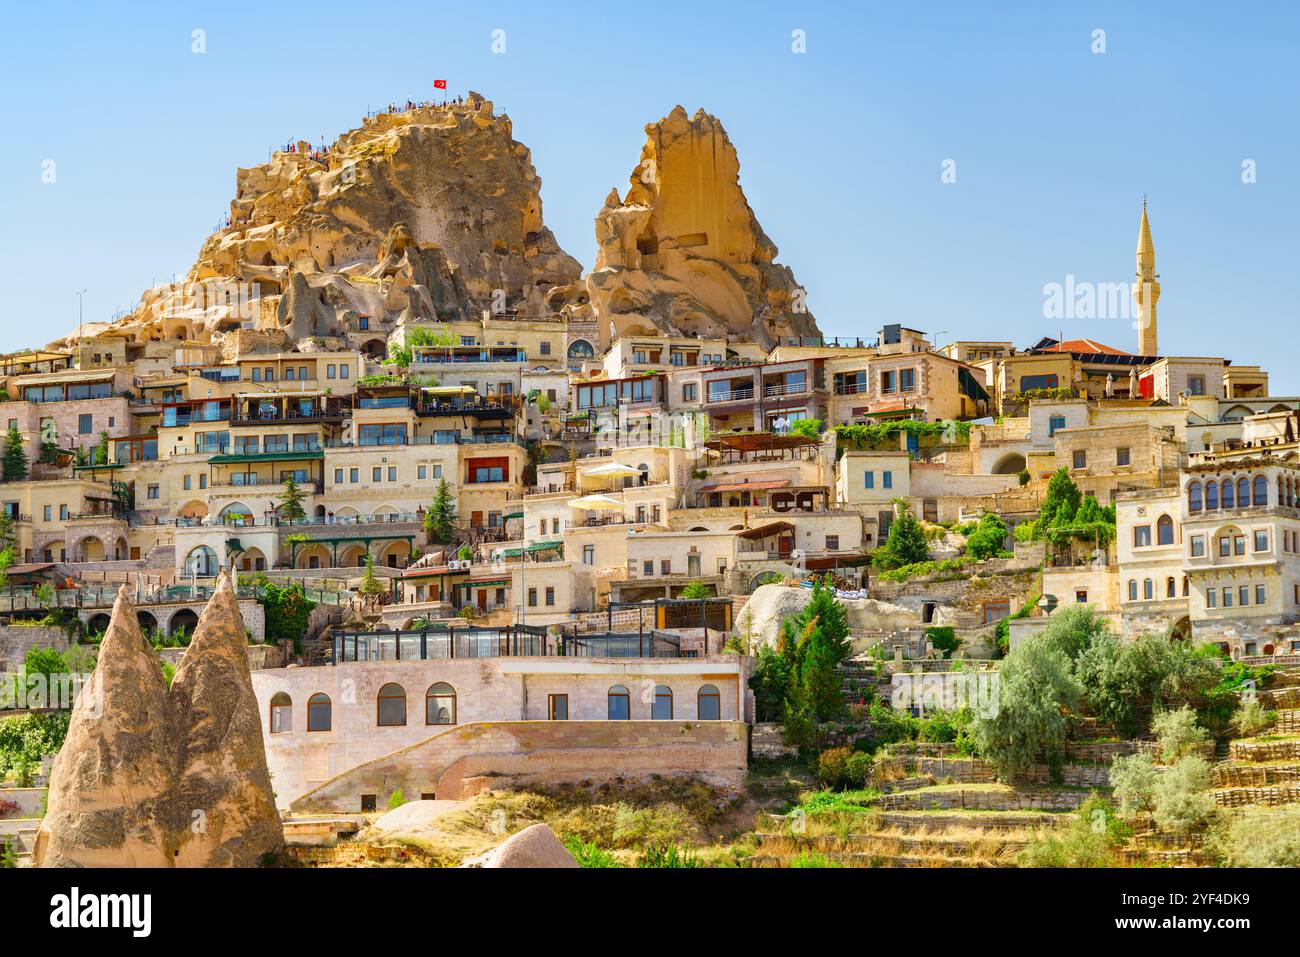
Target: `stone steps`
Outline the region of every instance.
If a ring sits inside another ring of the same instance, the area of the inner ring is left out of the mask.
[[[965,809],[985,811],[1066,811],[1076,809],[1088,796],[1089,792],[1051,789],[975,789],[958,786],[930,790],[906,791],[882,795],[875,805],[882,810],[952,810]]]

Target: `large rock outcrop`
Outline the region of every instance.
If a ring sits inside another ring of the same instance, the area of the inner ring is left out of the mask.
[[[48,810],[37,837],[33,861],[39,866],[120,866],[143,867],[255,866],[283,845],[282,826],[275,806],[247,660],[245,628],[229,576],[223,572],[168,690],[157,655],[141,634],[135,609],[125,588],[118,595],[94,675],[74,705],[67,738],[55,761],[50,780]]]
[[[819,331],[790,268],[774,263],[778,250],[760,226],[740,186],[738,155],[719,119],[700,110],[690,118],[679,105],[667,117],[646,127],[647,140],[625,196],[611,192],[596,219],[597,260],[585,284],[600,335],[660,331],[674,335],[698,335],[759,342],[770,347],[782,336],[819,336]]]
[[[344,337],[358,330],[358,316],[369,316],[369,332],[382,338],[401,320],[475,318],[495,302],[507,309],[544,313],[544,294],[552,287],[577,281],[581,266],[563,251],[543,221],[539,179],[526,146],[513,139],[511,121],[476,93],[466,103],[445,107],[430,105],[370,117],[319,154],[306,143],[275,153],[268,163],[238,170],[229,224],[208,237],[184,282],[147,290],[135,312],[111,325],[141,341],[179,338],[209,342],[242,328],[283,329],[293,337]],[[256,283],[262,299],[250,305],[245,294]],[[101,332],[105,326],[87,323],[86,334]]]
[[[777,646],[785,619],[798,615],[812,598],[812,590],[778,584],[769,584],[758,587],[750,597],[738,616],[735,629],[738,634],[747,635],[754,645]],[[855,654],[865,650],[872,640],[861,636],[861,632],[900,631],[922,627],[919,612],[900,605],[873,599],[842,599],[850,629],[857,636],[853,640],[852,650]]]

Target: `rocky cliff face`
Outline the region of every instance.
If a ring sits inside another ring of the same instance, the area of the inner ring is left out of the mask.
[[[430,106],[368,118],[362,127],[343,135],[323,156],[314,156],[305,142],[297,152],[277,152],[269,163],[238,170],[229,224],[206,240],[184,284],[147,290],[136,311],[113,325],[134,333],[137,341],[182,338],[208,342],[241,328],[282,329],[290,338],[341,337],[357,330],[359,316],[370,317],[369,327],[380,339],[403,319],[475,318],[495,301],[500,308],[542,313],[545,292],[579,278],[580,264],[562,251],[541,217],[540,182],[526,147],[513,139],[509,117],[494,115],[492,104],[473,94],[468,104],[446,108]],[[248,306],[247,291],[255,283],[260,288],[261,301]]]
[[[260,719],[247,662],[246,634],[231,581],[224,571],[168,690],[156,654],[144,638],[125,587],[118,596],[93,677],[75,703],[66,740],[52,769],[47,812],[37,837],[34,860],[38,866],[120,866],[143,867],[255,866],[281,847],[283,836],[265,756]]]
[[[740,187],[738,154],[718,119],[701,111],[688,118],[681,106],[646,128],[647,140],[625,196],[612,191],[596,218],[597,253],[594,270],[585,277],[543,222],[539,180],[527,148],[513,139],[510,120],[475,93],[468,103],[451,107],[426,106],[369,118],[319,156],[305,143],[275,154],[269,163],[238,170],[229,224],[209,237],[184,282],[148,289],[132,314],[110,325],[139,343],[172,339],[223,343],[228,354],[243,348],[241,334],[256,329],[257,348],[311,351],[369,344],[381,348],[388,335],[408,320],[477,318],[486,309],[538,316],[554,312],[597,328],[602,344],[624,331],[717,336],[772,345],[782,336],[819,334],[790,268],[775,264],[777,248],[762,230]],[[101,334],[106,326],[90,323],[84,333]]]
[[[814,336],[820,333],[790,269],[774,262],[778,250],[761,228],[740,187],[738,155],[719,119],[700,110],[691,118],[679,105],[667,117],[646,127],[647,140],[625,196],[611,192],[596,219],[597,257],[593,271],[583,282],[584,297],[571,288],[552,292],[552,300],[586,300],[603,342],[623,333],[660,331],[674,335],[702,335],[774,345],[780,336]]]

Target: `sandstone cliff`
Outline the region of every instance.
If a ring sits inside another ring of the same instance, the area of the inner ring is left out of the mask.
[[[66,739],[51,772],[47,813],[40,826],[33,857],[38,866],[123,866],[138,867],[255,866],[282,846],[283,836],[265,757],[259,714],[247,662],[246,633],[229,576],[223,570],[213,597],[207,604],[169,690],[164,681],[158,657],[142,635],[126,588],[119,592],[93,677],[75,703]]]
[[[146,290],[136,311],[111,325],[140,342],[165,339],[216,340],[241,328],[281,329],[292,339],[358,336],[361,315],[369,318],[369,331],[381,340],[403,319],[476,318],[496,300],[504,309],[542,313],[546,290],[579,279],[580,264],[562,251],[541,217],[540,182],[526,147],[513,139],[510,118],[494,114],[492,103],[472,93],[469,103],[451,107],[428,106],[371,117],[317,156],[305,142],[296,150],[276,152],[269,163],[238,170],[229,225],[208,237],[184,283]],[[260,302],[247,302],[253,283],[260,289]],[[87,324],[87,334],[102,332],[105,326]]]
[[[777,248],[762,230],[740,186],[738,155],[719,119],[700,110],[690,119],[679,105],[667,117],[646,127],[647,140],[625,196],[611,192],[596,219],[597,256],[594,268],[581,285],[551,292],[552,303],[581,301],[583,318],[594,318],[603,344],[617,334],[659,331],[674,335],[722,336],[730,341],[749,340],[772,346],[781,336],[815,336],[820,334],[791,270],[775,263]]]

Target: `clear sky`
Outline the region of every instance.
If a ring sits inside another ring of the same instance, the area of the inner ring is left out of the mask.
[[[397,3],[7,3],[0,52],[4,107],[0,160],[0,257],[7,280],[0,350],[42,344],[76,327],[78,288],[90,321],[132,306],[145,286],[184,273],[233,198],[235,168],[266,161],[268,148],[292,138],[320,140],[357,125],[368,108],[433,95],[432,80],[446,77],[452,95],[477,89],[510,115],[543,180],[544,217],[564,248],[589,268],[594,254],[593,219],[612,185],[624,190],[644,139],[643,126],[679,104],[719,115],[740,153],[742,185],[762,225],[809,294],[809,304],[826,335],[870,335],[890,321],[928,330],[940,343],[956,338],[1010,339],[1021,347],[1059,331],[1136,349],[1136,334],[1127,320],[1045,318],[1043,286],[1053,282],[1128,282],[1132,276],[1142,195],[1147,193],[1161,281],[1160,346],[1165,355],[1219,355],[1270,369],[1274,394],[1300,394],[1300,309],[1294,284],[1300,252],[1300,71],[1295,54],[1300,4],[1085,3],[676,3]],[[793,30],[805,30],[806,53],[792,52]],[[956,183],[942,182],[943,161],[955,160]],[[194,30],[204,30],[205,53],[192,53]],[[492,53],[494,30],[504,30],[505,53]],[[1241,182],[1246,160],[1255,162],[1256,183]],[[1093,53],[1097,29],[1105,30],[1105,53]]]

